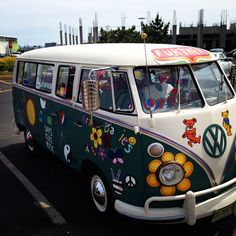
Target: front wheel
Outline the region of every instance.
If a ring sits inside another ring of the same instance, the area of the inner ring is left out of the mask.
[[[100,212],[106,212],[108,208],[108,197],[106,188],[103,181],[102,180],[98,175],[94,175],[91,179],[91,191],[90,189],[92,197],[93,200],[95,205]]]
[[[113,212],[114,202],[113,197],[111,193],[108,185],[103,174],[99,171],[95,171],[90,177],[90,192],[94,203],[98,211],[102,213],[109,214],[112,212]]]

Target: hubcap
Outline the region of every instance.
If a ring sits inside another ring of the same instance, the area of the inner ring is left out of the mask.
[[[106,211],[107,207],[107,196],[106,189],[102,180],[99,176],[95,175],[91,180],[91,191],[94,202],[98,210],[102,212]]]

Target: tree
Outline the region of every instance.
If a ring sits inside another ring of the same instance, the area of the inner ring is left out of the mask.
[[[106,31],[101,28],[99,42],[104,43],[129,43],[140,42],[140,34],[137,30],[136,32],[135,26],[130,27],[132,28],[126,29],[121,29],[119,28],[115,30]]]
[[[165,24],[161,18],[160,19],[159,15],[158,13],[155,19],[151,21],[150,25],[144,24],[142,24],[142,29],[148,36],[146,42],[149,43],[170,43],[171,38],[169,34],[168,35],[169,27],[170,23]]]
[[[127,29],[119,28],[115,30],[106,31],[101,28],[100,33],[99,42],[104,43],[138,43],[142,42],[142,40],[140,36],[140,32],[136,30],[135,26],[130,27],[132,28]],[[159,16],[159,14],[158,13],[155,19],[156,20],[151,21],[150,25],[144,24],[142,24],[142,26],[143,32],[147,33],[148,36],[146,40],[147,43],[169,43],[170,41],[170,36],[168,35],[169,27],[169,21],[166,25],[163,21]]]

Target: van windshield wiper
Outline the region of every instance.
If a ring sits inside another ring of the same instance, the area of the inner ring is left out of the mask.
[[[181,103],[180,90],[181,90],[180,85],[180,69],[181,68],[177,67],[177,88],[178,94],[177,92],[178,96],[178,113],[180,113],[181,107]]]
[[[227,95],[226,86],[223,85],[225,85],[224,74],[221,75],[221,81],[220,79],[218,90],[217,100],[219,103],[220,97],[220,93],[226,92],[225,93],[225,102],[227,102]],[[225,91],[223,91],[224,89],[225,87]]]

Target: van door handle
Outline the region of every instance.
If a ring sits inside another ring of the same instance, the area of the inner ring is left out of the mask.
[[[74,125],[79,128],[82,128],[84,126],[79,122],[73,122],[73,126]]]
[[[55,118],[56,117],[58,117],[58,113],[56,112],[54,112],[50,114]]]

